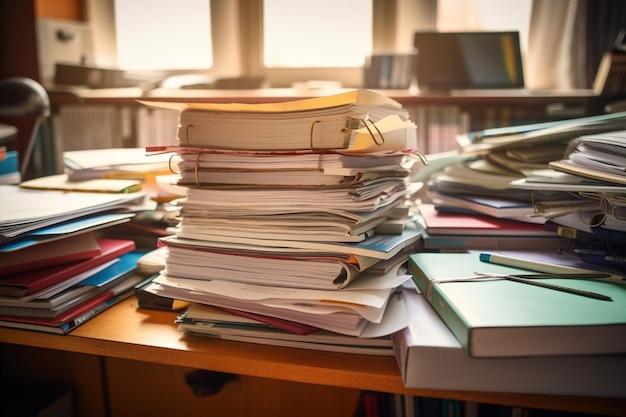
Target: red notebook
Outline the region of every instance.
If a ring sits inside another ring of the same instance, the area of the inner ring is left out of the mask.
[[[0,276],[8,274],[13,274],[90,258],[100,254],[100,249],[94,233],[83,233],[29,247],[12,252],[0,253]]]
[[[549,236],[554,236],[554,233],[545,230],[543,224],[529,223],[507,219],[493,217],[485,215],[450,213],[437,211],[433,204],[421,204],[418,208],[423,219],[426,232],[431,235],[480,235],[484,236],[491,235],[516,236],[536,236],[540,235]]]
[[[96,239],[96,243],[98,247],[98,251],[96,255],[86,259],[49,267],[6,276],[0,276],[0,295],[4,295],[18,297],[22,297],[36,293],[49,287],[86,271],[122,255],[135,249],[135,243],[130,240],[104,239]]]

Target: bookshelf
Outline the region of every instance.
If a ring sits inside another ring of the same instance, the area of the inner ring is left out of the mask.
[[[254,415],[290,415],[285,407],[293,407],[291,415],[353,415],[361,390],[388,392],[449,399],[468,400],[488,403],[615,416],[626,416],[626,399],[613,399],[498,393],[408,389],[404,387],[394,358],[354,355],[255,345],[189,336],[176,330],[175,313],[137,309],[137,300],[133,297],[105,311],[66,336],[61,336],[10,329],[0,329],[0,359],[4,374],[19,376],[23,375],[64,382],[76,388],[78,415],[103,416],[104,409],[117,410],[108,415],[126,415],[132,407],[164,411],[183,403],[199,409],[185,414],[192,417],[209,405],[217,410],[236,396],[246,395],[246,402],[264,398]],[[184,374],[193,368],[230,373],[241,376],[232,386],[226,385],[223,392],[209,398],[195,398],[184,382]],[[246,408],[238,402],[229,415],[246,415]]]

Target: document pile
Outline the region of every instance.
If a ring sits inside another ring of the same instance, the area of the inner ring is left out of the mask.
[[[440,212],[505,219],[538,224],[559,239],[541,240],[548,245],[563,246],[563,238],[567,247],[574,245],[574,252],[586,260],[623,266],[626,253],[622,250],[626,228],[626,182],[624,149],[626,149],[626,113],[615,113],[575,119],[502,128],[470,133],[458,138],[463,149],[454,162],[433,173],[425,180],[428,185],[425,199]],[[533,248],[529,239],[525,248]]]
[[[279,103],[246,105],[242,104],[178,103],[146,102],[150,105],[179,109],[178,146],[148,148],[153,152],[177,152],[181,160],[178,184],[188,187],[187,195],[178,201],[182,215],[175,235],[160,239],[168,248],[165,269],[148,289],[156,294],[255,315],[257,319],[276,318],[357,339],[387,336],[406,325],[401,303],[391,295],[409,276],[400,266],[420,243],[420,232],[404,225],[408,212],[405,202],[413,190],[408,181],[414,163],[421,160],[416,148],[416,127],[399,103],[371,91],[358,90],[333,96]],[[221,337],[219,326],[198,325],[195,330]]]
[[[0,196],[5,203],[0,210],[0,326],[28,329],[54,333],[65,334],[100,312],[132,293],[132,288],[140,278],[134,275],[138,255],[133,241],[101,238],[99,231],[130,221],[134,214],[132,207],[144,204],[146,194],[142,192],[120,194],[35,190],[12,185],[1,185]]]
[[[460,136],[461,153],[429,155],[430,166],[415,173],[413,179],[426,184],[418,206],[425,250],[411,255],[408,263],[416,288],[404,290],[404,301],[411,320],[409,326],[392,336],[397,361],[406,386],[416,388],[626,398],[626,391],[618,379],[606,375],[626,364],[626,290],[625,237],[626,226],[625,147],[626,112],[578,119],[487,130]]]

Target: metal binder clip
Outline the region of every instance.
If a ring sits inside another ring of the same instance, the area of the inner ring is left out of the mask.
[[[200,185],[199,176],[199,165],[202,152],[198,152],[196,158],[196,162],[194,172],[196,184],[198,186]]]
[[[367,119],[362,119],[363,124],[370,134],[375,143],[379,146],[383,145],[385,141],[384,137],[376,125],[366,118]],[[377,139],[376,136],[370,128],[368,124],[369,123],[374,128],[380,137],[380,143]]]
[[[341,130],[344,136],[343,139],[343,145],[336,149],[345,149],[349,147],[351,134],[353,130],[365,127],[368,131],[374,142],[375,143],[380,146],[385,142],[383,134],[373,122],[366,118],[362,119],[351,117],[347,117],[345,121],[345,125]],[[310,150],[323,149],[328,149],[325,147],[316,147],[314,143],[314,134],[316,125],[325,121],[320,120],[316,120],[311,123],[310,136],[310,142],[309,146]]]

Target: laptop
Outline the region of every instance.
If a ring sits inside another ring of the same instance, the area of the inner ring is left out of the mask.
[[[517,31],[501,31],[499,32],[415,32],[414,37],[414,46],[417,52],[416,77],[419,90],[436,91],[487,89],[525,89],[519,34]]]

